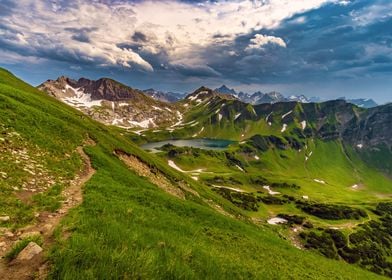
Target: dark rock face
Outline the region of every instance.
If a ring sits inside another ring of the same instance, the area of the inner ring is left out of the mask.
[[[226,85],[222,85],[221,87],[215,89],[214,91],[224,94],[237,95],[237,92],[233,89],[228,88]]]
[[[142,90],[144,91],[142,92],[151,97],[152,97],[156,100],[160,100],[158,101],[173,103],[179,101],[183,96],[184,95],[180,93],[170,92],[165,92],[156,90],[151,88],[151,89]]]
[[[143,93],[138,90],[128,87],[120,83],[107,78],[102,78],[96,81],[91,80],[83,78],[80,78],[73,87],[78,88],[82,88],[85,93],[90,93],[93,100],[98,100],[103,99],[111,101],[128,100],[142,100],[144,97]]]
[[[356,99],[346,99],[347,102],[355,105],[362,108],[372,108],[378,106],[378,104],[372,99],[365,99],[360,98]]]
[[[281,93],[273,91],[274,92],[264,93],[260,92],[255,92],[250,98],[252,104],[272,103],[286,101],[286,99]]]
[[[131,88],[113,80],[106,78],[102,78],[96,81],[84,78],[81,78],[77,81],[64,76],[60,76],[57,80],[49,80],[38,86],[39,89],[47,92],[52,95],[56,97],[68,97],[74,95],[74,91],[68,91],[66,87],[67,85],[72,87],[72,88],[80,90],[91,95],[91,100],[97,100],[118,101],[123,100],[142,101],[146,99],[146,96],[139,90]]]
[[[358,119],[352,120],[349,122],[343,135],[344,139],[354,145],[360,145],[364,147],[374,147],[380,145],[385,145],[391,149],[392,143],[392,104],[388,104],[386,105],[380,106],[373,108],[367,110],[362,113]]]
[[[84,78],[80,78],[78,81],[65,77],[60,77],[56,80],[49,80],[37,87],[58,99],[78,109],[96,120],[109,125],[116,125],[122,127],[130,128],[134,127],[149,128],[171,124],[179,121],[181,114],[174,105],[156,100],[149,96],[145,95],[142,91],[132,88],[110,79],[104,78],[95,81]]]

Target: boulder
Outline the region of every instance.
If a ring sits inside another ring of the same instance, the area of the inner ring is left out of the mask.
[[[20,261],[26,260],[30,260],[34,257],[42,252],[43,250],[39,245],[34,242],[30,242],[18,255],[16,259]]]

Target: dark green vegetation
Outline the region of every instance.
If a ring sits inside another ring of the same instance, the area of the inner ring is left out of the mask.
[[[337,205],[317,203],[309,203],[301,201],[297,201],[297,206],[306,213],[316,216],[323,219],[335,220],[346,219],[355,219],[357,220],[361,218],[367,217],[367,213],[361,209],[356,209],[348,206],[342,205]]]
[[[283,214],[278,214],[277,216],[286,220],[287,220],[289,225],[300,225],[304,224],[306,218],[302,216],[297,215]],[[311,225],[308,222],[307,226]]]
[[[257,211],[259,206],[258,205],[258,199],[255,195],[248,193],[243,193],[224,188],[214,188],[215,191],[226,199],[228,200],[235,205],[240,208],[249,211]]]
[[[392,245],[392,203],[379,203],[376,208],[375,213],[380,216],[379,220],[374,220],[358,225],[352,233],[347,236],[340,231],[332,229],[319,229],[301,233],[300,235],[305,241],[305,247],[315,249],[327,257],[337,259],[341,258],[350,263],[357,264],[364,268],[368,269],[377,273],[386,275],[392,278],[392,262],[390,262]]]
[[[240,278],[291,279],[311,278],[316,279],[377,279],[377,275],[339,261],[324,259],[314,253],[299,250],[280,238],[268,226],[255,226],[244,217],[245,213],[201,184],[167,166],[162,160],[141,150],[119,134],[117,129],[105,127],[17,79],[5,70],[0,70],[0,122],[3,127],[19,134],[26,149],[36,161],[36,154],[43,153],[42,164],[47,172],[55,178],[62,177],[64,187],[80,168],[81,160],[75,151],[78,146],[85,146],[84,150],[90,157],[96,173],[84,188],[84,201],[80,206],[72,210],[57,231],[57,242],[49,257],[53,265],[50,277],[54,279],[132,279],[137,278],[236,279]],[[33,215],[37,208],[52,209],[52,203],[46,204],[42,202],[43,197],[37,197],[35,204],[25,204],[17,198],[18,190],[14,190],[15,180],[29,181],[22,172],[11,169],[7,171],[7,179],[1,181],[0,196],[2,200],[0,212],[10,214],[11,220],[3,226],[20,227],[20,218]],[[132,171],[114,154],[114,150],[121,150],[137,157],[163,173],[172,182],[184,182],[200,196],[186,192],[186,200],[181,200],[166,193]],[[238,219],[223,215],[210,207],[211,203],[220,205],[230,215],[244,218]],[[58,194],[58,190],[49,188],[44,194],[55,198]],[[63,230],[71,234],[67,240],[62,238]],[[89,138],[95,142],[95,146],[84,144]],[[22,223],[34,222],[31,217]],[[23,207],[24,215],[17,214]],[[230,165],[228,170],[236,170]],[[15,168],[10,162],[10,168]]]

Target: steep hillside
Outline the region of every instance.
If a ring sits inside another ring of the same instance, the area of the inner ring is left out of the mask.
[[[222,199],[203,185],[169,167],[155,156],[142,151],[111,128],[103,126],[64,104],[24,83],[5,70],[0,70],[0,120],[2,131],[1,148],[9,150],[9,164],[1,165],[1,172],[5,173],[1,184],[0,209],[1,215],[10,217],[1,221],[6,233],[2,235],[0,241],[11,245],[19,239],[24,239],[15,245],[13,251],[21,250],[26,238],[21,233],[29,232],[25,225],[34,225],[46,217],[60,215],[64,192],[84,164],[77,147],[82,147],[89,158],[96,174],[83,186],[83,201],[77,208],[71,209],[61,226],[55,232],[55,239],[44,229],[38,233],[44,252],[54,245],[47,259],[42,252],[31,260],[2,260],[1,275],[9,279],[28,279],[46,260],[49,265],[49,279],[75,279],[96,278],[107,279],[130,278],[185,278],[190,279],[211,278],[215,279],[244,278],[286,279],[297,278],[331,279],[337,276],[346,279],[375,279],[379,276],[341,262],[320,258],[317,254],[296,249],[288,242],[279,238],[269,226],[256,225],[243,218],[243,211]],[[20,196],[20,190],[13,187],[26,183],[34,183],[38,185],[33,195],[25,201]],[[44,181],[27,171],[23,171],[24,167],[33,172],[43,173]],[[55,182],[46,181],[53,177]],[[18,274],[21,270],[26,274]]]

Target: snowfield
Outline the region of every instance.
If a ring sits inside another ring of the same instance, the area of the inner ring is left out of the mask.
[[[200,131],[194,134],[192,137],[196,137],[197,136],[204,131],[204,127],[202,127]]]
[[[270,195],[276,195],[281,193],[279,192],[278,192],[271,190],[270,186],[263,186],[264,189],[267,190]]]
[[[326,184],[325,181],[318,179],[314,179],[315,182],[322,184]]]
[[[285,219],[277,217],[273,218],[272,218],[267,221],[267,223],[272,225],[283,224],[287,223],[288,221]]]
[[[70,105],[80,107],[86,107],[90,108],[94,106],[101,106],[101,102],[104,100],[92,100],[91,98],[91,94],[87,94],[80,90],[81,89],[76,89],[66,84],[65,86],[67,90],[72,90],[75,94],[75,96],[71,97],[66,97],[62,99],[62,101],[69,104]]]
[[[283,115],[282,114],[282,119],[283,119],[287,116],[293,112],[292,110],[288,112]]]
[[[220,188],[232,190],[238,192],[244,192],[243,190],[235,188],[225,186],[215,185],[211,185],[216,188]]]
[[[138,127],[147,128],[152,127],[156,127],[156,123],[155,125],[153,118],[148,118],[148,119],[141,121],[140,122],[128,120],[128,123],[131,125]]]
[[[152,108],[159,111],[163,111],[160,107],[154,106],[152,106]]]
[[[269,118],[273,112],[270,113],[266,116],[265,121],[268,122]]]

